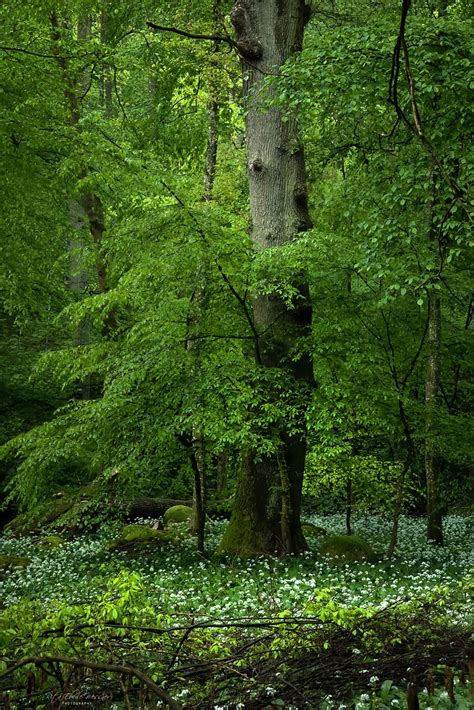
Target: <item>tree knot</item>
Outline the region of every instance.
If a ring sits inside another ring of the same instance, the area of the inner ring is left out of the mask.
[[[259,173],[263,171],[264,169],[264,165],[261,159],[257,158],[249,163],[249,171],[252,173]]]

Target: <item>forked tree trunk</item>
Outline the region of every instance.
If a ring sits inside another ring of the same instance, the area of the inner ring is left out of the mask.
[[[290,56],[301,50],[308,9],[303,0],[236,0],[231,17],[236,34],[236,47],[241,56],[244,81],[244,95],[248,109],[246,119],[249,188],[252,224],[252,239],[257,250],[280,247],[311,226],[308,213],[304,153],[299,138],[296,122],[292,119],[284,121],[279,107],[264,108],[261,90],[262,80],[269,74],[275,74]],[[236,554],[298,553],[306,547],[300,524],[301,496],[306,447],[305,434],[291,435],[285,430],[277,432],[281,443],[278,454],[258,457],[254,451],[247,451],[238,483],[232,518],[221,545],[222,550]],[[302,276],[294,275],[299,297],[291,308],[276,293],[258,296],[254,302],[254,321],[258,336],[256,351],[257,363],[265,368],[284,368],[293,374],[295,385],[300,381],[313,382],[312,362],[309,356],[303,356],[296,363],[291,360],[290,351],[300,336],[309,334],[311,323],[311,311],[308,288]]]

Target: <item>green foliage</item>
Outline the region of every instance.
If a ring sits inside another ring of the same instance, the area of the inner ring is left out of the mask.
[[[307,488],[340,494],[347,479],[352,478],[356,504],[358,498],[370,505],[389,505],[397,488],[397,472],[411,454],[409,436],[417,450],[405,499],[417,500],[425,444],[430,445],[445,462],[443,492],[447,506],[467,495],[459,489],[450,497],[450,481],[464,469],[463,486],[467,484],[466,468],[474,453],[462,430],[472,426],[471,345],[466,337],[472,315],[466,269],[472,257],[472,240],[467,193],[472,180],[472,158],[465,128],[474,124],[467,66],[472,66],[472,15],[460,17],[453,5],[445,16],[416,6],[407,21],[407,45],[419,112],[435,153],[429,153],[406,122],[399,120],[387,100],[394,45],[399,26],[398,10],[382,4],[363,9],[346,3],[344,20],[316,12],[302,53],[285,67],[281,77],[268,79],[283,110],[298,116],[303,128],[312,186],[310,197],[318,214],[317,225],[300,246],[300,265],[307,268],[314,296],[314,363],[319,385],[309,417],[309,430],[314,445],[307,473]],[[424,382],[427,365],[427,300],[435,293],[442,299],[442,395],[437,403],[432,441],[425,440]],[[411,112],[409,88],[401,69],[397,98],[410,124]]]
[[[472,309],[468,271],[472,254],[468,194],[472,178],[472,44],[472,14],[465,3],[455,2],[444,12],[416,4],[409,13],[406,36],[410,63],[402,56],[397,98],[407,120],[400,120],[387,99],[400,9],[387,3],[314,8],[303,50],[275,77],[268,77],[269,97],[287,116],[298,115],[309,173],[309,201],[316,227],[283,247],[252,252],[247,229],[246,161],[242,147],[243,109],[238,100],[239,65],[223,46],[166,32],[145,32],[146,20],[199,33],[226,32],[226,19],[204,2],[144,4],[74,2],[55,9],[51,3],[36,4],[26,16],[21,2],[2,4],[2,79],[0,140],[5,198],[0,219],[6,239],[1,258],[0,437],[1,472],[12,505],[33,509],[51,498],[51,491],[97,483],[91,500],[75,503],[62,525],[100,524],[111,505],[136,494],[191,496],[190,443],[196,430],[205,442],[209,481],[215,481],[216,459],[225,451],[231,457],[230,488],[243,450],[266,456],[280,450],[279,430],[308,435],[309,452],[304,491],[340,507],[351,480],[353,505],[383,511],[392,507],[399,490],[400,472],[409,464],[403,505],[419,505],[425,448],[431,448],[443,461],[441,493],[446,510],[465,498],[474,450],[465,432],[472,426]],[[295,383],[288,370],[260,369],[254,362],[252,299],[259,294],[277,294],[289,309],[297,304],[297,280],[309,281],[313,303],[313,333],[293,344],[287,364],[311,352],[318,387],[312,391]],[[434,295],[442,300],[441,387],[429,439],[426,434],[427,303]],[[219,145],[213,201],[202,201],[209,101],[217,101]],[[413,78],[417,104],[430,149],[413,131],[408,68]],[[85,207],[92,197],[101,204],[102,231],[98,237]]]
[[[383,461],[373,455],[354,455],[351,446],[347,444],[338,446],[326,443],[314,447],[309,453],[305,475],[304,492],[319,500],[323,501],[328,492],[339,501],[339,508],[346,503],[351,507],[384,511],[391,510],[399,490],[399,483],[402,466],[399,462]],[[347,487],[350,482],[351,488],[351,499],[347,501]],[[409,502],[412,491],[407,490],[405,499]]]

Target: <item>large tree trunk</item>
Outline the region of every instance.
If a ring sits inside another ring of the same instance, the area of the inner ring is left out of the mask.
[[[236,0],[232,14],[232,20],[236,33],[236,46],[241,56],[244,79],[244,94],[248,107],[246,122],[248,158],[248,175],[252,224],[252,238],[257,250],[281,247],[311,226],[308,213],[304,153],[300,143],[296,122],[292,119],[283,122],[279,107],[264,108],[260,86],[264,77],[277,71],[290,56],[302,48],[304,26],[308,9],[302,0]],[[290,436],[285,430],[277,432],[281,443],[277,454],[257,457],[255,451],[249,451],[244,458],[231,521],[222,543],[222,549],[235,554],[297,553],[306,547],[300,524],[301,493],[306,447],[304,434]],[[254,301],[254,321],[258,336],[256,351],[257,363],[264,368],[284,368],[292,373],[295,385],[300,381],[313,382],[312,364],[309,356],[303,356],[295,363],[291,358],[291,350],[300,336],[308,334],[311,324],[311,311],[308,288],[302,276],[294,275],[299,297],[291,307],[276,294],[260,295]]]

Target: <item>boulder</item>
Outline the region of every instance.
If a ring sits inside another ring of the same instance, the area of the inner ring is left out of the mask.
[[[119,537],[109,543],[107,547],[111,550],[140,551],[153,551],[173,542],[175,538],[168,532],[137,524],[132,524],[124,527]]]
[[[326,529],[320,526],[315,525],[311,523],[302,523],[302,529],[303,533],[306,538],[321,539],[328,537],[328,533]]]
[[[320,548],[320,553],[327,556],[340,559],[346,561],[374,561],[376,556],[369,543],[359,536],[353,535],[333,535],[324,540]]]
[[[192,506],[192,500],[181,500],[166,498],[149,498],[141,496],[133,499],[130,504],[128,511],[127,517],[132,520],[135,518],[155,518],[157,519],[164,516],[165,512],[172,507],[179,506]]]
[[[61,546],[64,544],[64,540],[60,537],[55,535],[51,535],[41,539],[37,544],[38,547],[43,548],[56,548]]]
[[[176,505],[167,509],[164,514],[164,521],[165,525],[176,523],[189,522],[192,517],[192,508],[188,506],[184,505]]]
[[[5,571],[10,570],[13,568],[27,567],[31,561],[28,557],[12,555],[0,554],[0,571]]]

